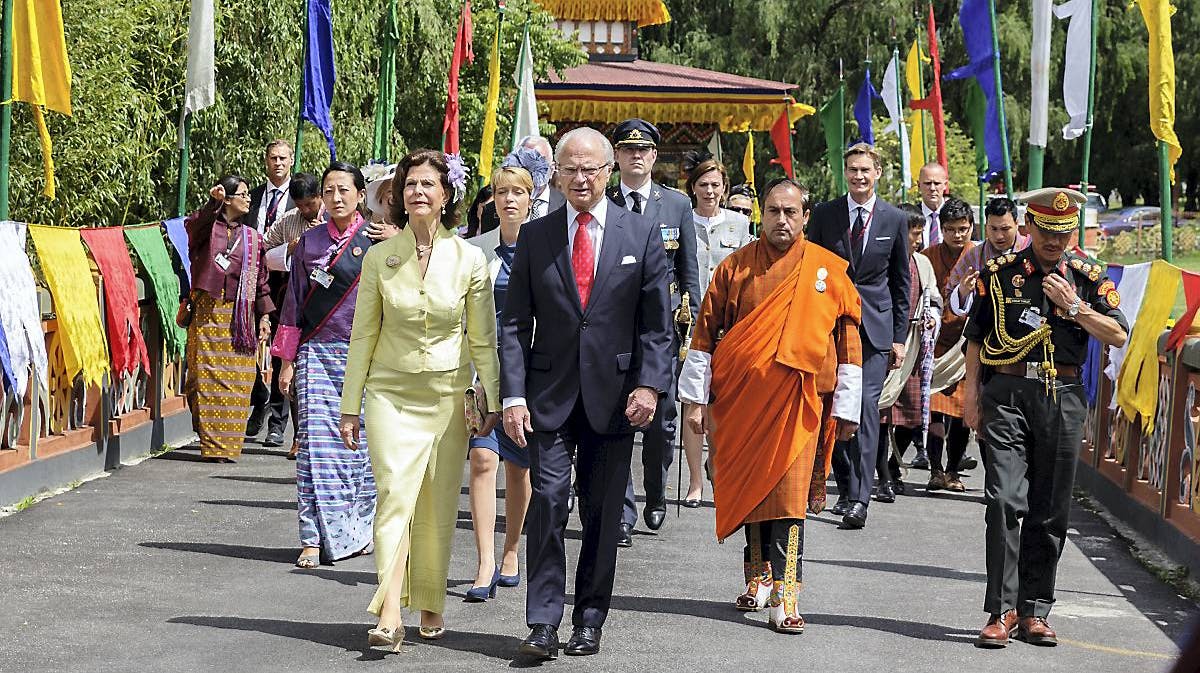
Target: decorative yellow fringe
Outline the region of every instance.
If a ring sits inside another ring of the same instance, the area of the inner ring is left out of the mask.
[[[559,19],[578,21],[636,21],[640,27],[664,24],[672,20],[663,0],[538,0],[545,10]]]
[[[769,131],[784,111],[784,105],[777,101],[769,103],[687,103],[630,101],[604,101],[569,99],[547,101],[539,92],[539,104],[547,121],[554,122],[571,121],[601,123],[618,123],[626,119],[639,118],[656,123],[717,123],[722,132]],[[815,113],[815,108],[806,104],[792,103],[790,120],[794,123],[801,118]]]

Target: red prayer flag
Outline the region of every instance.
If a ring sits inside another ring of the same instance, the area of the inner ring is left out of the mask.
[[[459,153],[459,74],[464,59],[469,63],[473,63],[474,57],[472,45],[473,35],[470,0],[466,0],[463,7],[449,73],[448,92],[443,128],[443,151],[447,153]]]
[[[932,4],[930,4],[927,22],[927,28],[929,43],[929,52],[932,63],[933,73],[932,87],[929,95],[923,99],[910,101],[909,108],[916,110],[926,110],[930,112],[934,123],[938,163],[948,169],[942,99],[940,83],[941,79],[941,69],[935,22]]]
[[[1175,350],[1183,345],[1185,339],[1194,321],[1197,312],[1200,307],[1200,275],[1185,270],[1181,272],[1187,307],[1183,315],[1177,320],[1168,337],[1165,348],[1169,351]]]
[[[786,108],[770,129],[770,135],[775,147],[777,158],[771,160],[771,163],[780,165],[789,178],[795,179],[791,148],[791,127],[789,123],[789,115]]]
[[[120,375],[131,371],[140,364],[143,372],[149,372],[149,360],[146,345],[141,331],[136,286],[136,276],[126,244],[122,227],[82,228],[80,234],[103,277],[104,303],[114,375]]]

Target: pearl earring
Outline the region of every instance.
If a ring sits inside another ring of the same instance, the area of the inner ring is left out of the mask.
[[[441,209],[441,213],[444,215],[446,212],[446,207],[444,203]]]

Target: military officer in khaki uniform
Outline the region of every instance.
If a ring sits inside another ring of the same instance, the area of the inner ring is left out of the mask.
[[[977,282],[975,299],[964,335],[967,341],[965,421],[978,432],[985,447],[986,558],[987,586],[984,607],[991,617],[976,641],[978,647],[1004,647],[1012,636],[1036,645],[1057,645],[1056,635],[1046,621],[1054,599],[1056,568],[1065,542],[1074,476],[1087,408],[1080,375],[1090,335],[1109,347],[1124,345],[1128,326],[1119,308],[1121,298],[1100,264],[1069,250],[1075,239],[1084,195],[1074,190],[1051,188],[1024,193],[1022,200],[1027,204],[1026,224],[1033,241],[1027,249],[987,260]]]

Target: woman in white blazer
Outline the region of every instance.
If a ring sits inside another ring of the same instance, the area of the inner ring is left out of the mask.
[[[694,205],[693,212],[697,242],[696,247],[700,286],[707,289],[714,270],[729,254],[752,241],[749,219],[744,215],[721,207],[729,191],[729,181],[724,165],[707,154],[694,154],[685,159],[685,169],[691,164],[686,187]],[[683,504],[691,509],[699,506],[703,490],[702,456],[704,439],[692,431],[686,424],[682,424],[684,450],[689,469],[689,487]]]
[[[528,449],[519,447],[505,434],[503,428],[497,428],[488,436],[473,438],[470,445],[470,502],[479,562],[476,580],[466,596],[466,602],[482,602],[495,597],[496,586],[515,587],[520,583],[518,567],[520,535],[531,494]],[[549,175],[549,163],[536,151],[522,148],[507,157],[493,175],[491,182],[500,226],[467,241],[483,249],[494,289],[497,320],[502,313],[508,284],[508,277],[522,224],[528,220],[536,184],[539,178],[544,185]],[[497,471],[501,460],[505,462],[505,488],[506,532],[502,556],[498,564],[494,548],[497,503],[496,498]]]

